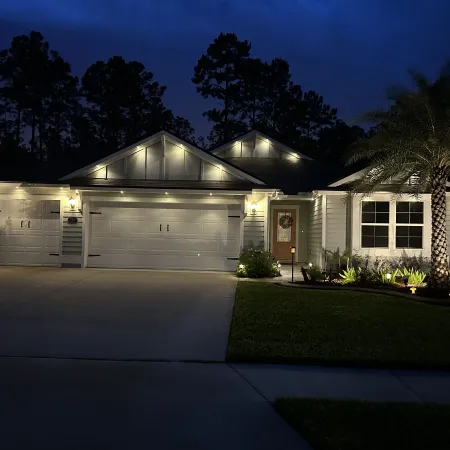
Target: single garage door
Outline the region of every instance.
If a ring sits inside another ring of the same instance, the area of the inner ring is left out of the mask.
[[[92,203],[90,214],[90,233],[88,266],[93,267],[124,268],[155,268],[234,271],[240,247],[240,205],[172,205],[148,204]]]
[[[13,265],[59,265],[60,239],[60,200],[38,200],[0,199],[0,264]]]

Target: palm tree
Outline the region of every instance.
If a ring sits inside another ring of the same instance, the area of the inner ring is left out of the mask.
[[[368,164],[362,175],[352,188],[353,193],[369,193],[387,183],[391,185],[395,193],[418,196],[426,191],[431,193],[432,226],[431,245],[431,263],[430,284],[434,287],[447,287],[449,283],[449,273],[446,222],[446,186],[450,173],[450,65],[444,68],[436,81],[430,84],[423,74],[410,71],[414,86],[414,90],[396,87],[390,89],[388,97],[394,104],[386,111],[372,111],[363,115],[362,120],[375,123],[374,132],[367,138],[356,143],[350,150],[347,162],[349,164],[359,161],[364,161]]]

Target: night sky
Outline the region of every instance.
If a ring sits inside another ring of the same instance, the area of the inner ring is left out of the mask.
[[[14,35],[26,33],[34,29],[42,33],[53,49],[57,50],[71,63],[74,73],[80,76],[89,64],[116,54],[143,62],[159,82],[168,86],[165,102],[174,112],[189,119],[195,127],[197,135],[208,134],[209,126],[200,115],[210,105],[198,95],[190,79],[197,60],[219,32],[235,32],[239,38],[251,41],[253,45],[252,55],[267,59],[281,57],[289,61],[295,81],[307,89],[317,90],[333,107],[337,107],[339,116],[346,120],[352,120],[362,111],[383,105],[384,89],[388,83],[403,83],[407,81],[406,69],[413,66],[433,78],[450,55],[450,3],[445,0],[84,0],[0,0],[0,48],[6,48]]]

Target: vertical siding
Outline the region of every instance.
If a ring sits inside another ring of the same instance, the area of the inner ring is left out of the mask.
[[[322,265],[322,206],[323,196],[319,196],[311,202],[311,206],[309,227],[308,238],[308,251],[309,257],[311,262],[318,265]]]
[[[247,203],[248,201],[247,214],[244,220],[244,227],[243,246],[244,250],[251,248],[259,250],[264,250],[265,246],[265,222],[267,219],[267,202],[265,196],[248,196]],[[258,202],[258,207],[255,213],[252,213],[251,206],[252,202]]]
[[[341,253],[346,248],[347,240],[347,207],[345,201],[345,197],[334,195],[327,195],[326,200],[326,216],[327,220],[326,235],[326,250],[335,251],[338,247]]]

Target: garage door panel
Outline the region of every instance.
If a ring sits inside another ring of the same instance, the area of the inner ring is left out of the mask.
[[[164,222],[163,227],[165,232],[167,232],[167,225],[169,225],[169,231],[170,235],[178,234],[185,235],[193,235],[195,236],[201,233],[202,229],[201,223],[187,222],[175,222]]]
[[[43,222],[43,229],[45,229],[47,233],[48,232],[54,232],[58,234],[59,236],[60,230],[60,222],[59,220],[51,219],[44,219]]]
[[[59,265],[60,221],[60,200],[38,200],[31,197],[25,200],[6,200],[2,202],[2,213],[0,217],[0,246],[2,255],[1,264],[26,265]],[[56,256],[50,255],[50,253],[57,254]]]
[[[203,222],[203,233],[210,234],[216,234],[228,236],[233,235],[235,231],[235,224],[227,222]]]
[[[108,203],[107,207],[96,204],[95,211],[101,211],[102,215],[92,215],[89,254],[98,255],[89,258],[88,265],[92,267],[169,268],[189,269],[234,270],[236,266],[236,261],[229,261],[229,257],[234,258],[238,256],[241,224],[239,220],[229,218],[230,211],[227,205],[191,205],[183,208],[176,204],[166,205],[161,209],[161,204],[142,204],[123,207],[117,204]]]
[[[95,233],[110,233],[111,231],[111,223],[109,220],[105,219],[101,218],[103,219],[94,219],[93,218],[91,228],[92,226],[92,232]]]

